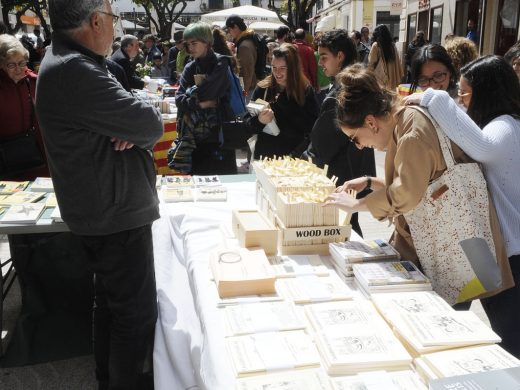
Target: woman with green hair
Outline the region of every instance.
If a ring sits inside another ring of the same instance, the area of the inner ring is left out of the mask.
[[[236,173],[236,163],[234,150],[222,150],[222,122],[228,119],[230,114],[229,97],[230,84],[228,79],[229,57],[217,54],[212,50],[213,38],[211,28],[207,23],[197,22],[189,25],[184,31],[184,41],[188,51],[193,60],[185,67],[179,82],[179,88],[176,94],[176,103],[178,110],[177,129],[178,135],[168,154],[169,167],[183,173],[200,175],[227,174]]]

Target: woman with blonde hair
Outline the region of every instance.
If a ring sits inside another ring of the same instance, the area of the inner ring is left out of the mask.
[[[0,161],[0,176],[3,180],[7,179],[18,180],[32,180],[38,176],[49,176],[42,139],[34,109],[35,90],[37,75],[28,69],[29,53],[15,37],[7,34],[1,34],[0,39],[0,102],[0,131],[1,153],[3,157]],[[21,140],[27,141],[31,140],[35,141],[30,145],[24,144],[19,151]]]
[[[261,99],[269,102],[269,108],[265,109],[258,115],[247,114],[245,118],[246,123],[251,132],[258,134],[254,155],[255,160],[264,157],[283,156],[287,155],[299,157],[308,145],[310,133],[318,115],[318,106],[314,89],[304,75],[300,63],[300,59],[296,48],[291,44],[285,43],[273,50],[272,73],[257,84],[252,96],[252,100]],[[281,132],[276,136],[263,132],[264,127],[274,120]]]
[[[463,37],[454,37],[446,42],[444,46],[449,56],[451,57],[453,65],[457,73],[456,77],[460,77],[460,69],[469,63],[478,58],[478,51],[477,47],[473,41],[467,38]]]

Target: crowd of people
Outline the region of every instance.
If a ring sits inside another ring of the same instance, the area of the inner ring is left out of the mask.
[[[169,153],[170,165],[181,172],[196,174],[220,174],[236,172],[235,155],[225,152],[222,124],[240,119],[245,132],[257,139],[251,158],[287,156],[309,159],[337,178],[338,188],[325,203],[353,213],[352,226],[362,236],[355,212],[369,210],[378,220],[391,219],[395,225],[393,243],[405,258],[420,263],[406,216],[422,203],[429,184],[441,176],[447,168],[436,131],[437,125],[451,141],[456,162],[479,161],[490,191],[489,216],[497,260],[506,276],[502,287],[482,298],[483,306],[507,350],[520,358],[520,312],[511,310],[520,300],[520,275],[520,186],[515,167],[520,166],[520,42],[503,57],[492,55],[479,58],[473,25],[467,37],[446,37],[444,45],[429,44],[420,30],[406,50],[404,65],[387,26],[378,24],[371,37],[367,26],[358,31],[334,30],[311,36],[302,29],[279,28],[272,37],[257,35],[237,14],[227,18],[224,29],[197,22],[174,34],[172,45],[149,34],[141,40],[128,34],[113,42],[113,14],[108,0],[78,1],[49,0],[49,10],[53,32],[52,47],[38,41],[31,44],[43,59],[38,76],[26,42],[7,34],[0,35],[0,100],[7,103],[0,106],[1,139],[8,140],[32,131],[44,160],[21,173],[1,166],[3,178],[30,179],[51,173],[63,219],[84,244],[96,275],[95,354],[100,388],[139,388],[149,358],[156,315],[151,224],[159,215],[151,148],[163,134],[159,112],[132,94],[132,89],[143,89],[148,81],[138,70],[151,63],[150,75],[178,86],[175,97],[178,136]],[[232,73],[241,78],[245,102],[261,102],[265,109],[237,116],[230,108]],[[376,177],[373,148],[386,151],[385,178]],[[409,82],[412,95],[402,101],[395,92],[402,82]],[[357,190],[357,198],[350,197],[345,190]]]

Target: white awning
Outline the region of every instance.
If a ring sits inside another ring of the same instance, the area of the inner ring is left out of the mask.
[[[260,30],[273,31],[278,29],[279,27],[284,25],[283,23],[261,22],[253,22],[248,26],[254,30]]]
[[[225,22],[225,21],[229,15],[236,14],[243,18],[246,25],[249,25],[255,22],[261,22],[280,23],[276,13],[256,6],[244,5],[246,6],[241,6],[217,11],[205,14],[201,16],[201,21],[211,24],[214,22]]]
[[[121,25],[124,31],[125,30],[146,30],[146,28],[138,24],[133,24],[135,23],[127,20],[121,19]]]
[[[321,18],[318,22],[315,31],[318,32],[324,32],[329,31],[335,29],[336,25],[336,16],[333,14]]]

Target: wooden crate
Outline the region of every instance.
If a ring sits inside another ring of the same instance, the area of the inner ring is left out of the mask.
[[[259,210],[233,210],[232,215],[232,229],[241,246],[246,248],[257,247],[261,247],[267,255],[276,255],[277,253],[278,234],[279,232],[275,225],[268,220]]]
[[[332,242],[341,242],[349,239],[351,231],[351,225],[316,226],[296,227],[286,227],[281,220],[277,217],[276,225],[280,231],[278,250],[279,254],[283,255],[300,254],[312,254],[329,255],[329,251],[328,244]]]

